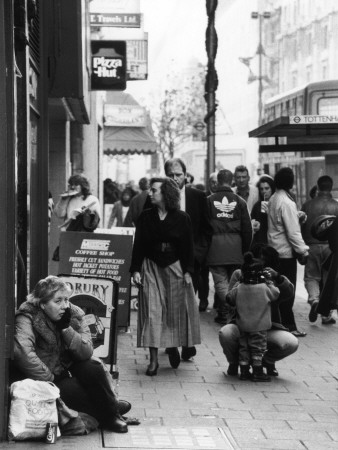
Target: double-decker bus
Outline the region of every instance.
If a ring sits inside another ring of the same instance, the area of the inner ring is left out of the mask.
[[[338,116],[338,79],[310,83],[275,96],[267,100],[264,105],[263,124],[283,116],[308,115]],[[338,124],[337,126],[337,151],[331,151],[270,153],[260,154],[260,162],[263,166],[265,172],[274,175],[279,168],[287,165],[294,170],[296,178],[296,186],[298,202],[299,204],[303,202],[309,197],[308,193],[312,186],[314,186],[319,176],[326,174],[331,176],[334,181],[334,197],[338,199]],[[325,136],[320,142],[325,143]],[[332,144],[332,136],[330,141]]]

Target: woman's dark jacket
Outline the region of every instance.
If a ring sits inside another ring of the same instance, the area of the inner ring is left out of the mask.
[[[182,211],[169,211],[164,220],[160,220],[158,213],[157,208],[143,210],[137,222],[130,271],[131,273],[140,272],[144,258],[148,258],[161,267],[166,267],[172,264],[178,260],[180,261],[183,273],[189,272],[193,273],[194,261],[192,229],[189,215]]]
[[[324,264],[326,270],[328,269],[328,274],[324,286],[320,295],[320,298],[317,310],[318,313],[324,316],[329,316],[331,309],[337,309],[338,303],[338,216],[331,226],[328,231],[328,239],[329,247],[332,252],[328,259]]]
[[[253,236],[253,244],[256,243],[263,243],[267,244],[268,221],[268,217],[267,213],[265,213],[261,212],[261,200],[259,200],[259,201],[255,203],[252,209],[251,214],[251,219],[254,219],[260,222],[260,228]]]

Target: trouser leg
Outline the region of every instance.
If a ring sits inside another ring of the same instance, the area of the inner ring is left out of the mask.
[[[252,363],[253,366],[262,366],[262,359],[267,347],[267,331],[256,331],[258,332],[248,333],[248,344],[250,351]]]
[[[112,381],[109,373],[100,361],[91,358],[90,360],[79,362],[72,365],[70,369],[72,375],[76,377],[81,385],[85,390],[89,398],[95,412],[95,416],[102,423],[108,423],[111,419],[119,414],[118,405],[118,401],[113,389]]]
[[[216,292],[221,303],[225,302],[226,297],[228,290],[229,283],[227,271],[225,266],[210,266],[210,271],[212,274],[213,279],[215,288],[215,292]]]
[[[196,260],[194,260],[194,272],[191,276],[194,289],[195,293],[195,295],[198,289],[200,272],[201,271],[201,267],[200,263]]]
[[[223,352],[229,364],[237,364],[239,357],[239,341],[240,333],[236,324],[229,324],[222,327],[219,332],[219,337],[220,345],[222,346]]]
[[[311,306],[314,301],[319,301],[320,291],[321,269],[321,246],[314,245],[310,245],[308,259],[304,269],[304,284],[306,289],[308,293],[308,302]]]
[[[200,305],[208,305],[209,285],[209,268],[204,264],[202,264],[201,267],[198,280],[198,296],[200,301]]]
[[[297,262],[296,258],[280,258],[280,274],[286,276],[294,286],[294,291],[293,295],[289,297],[286,301],[281,302],[279,306],[281,317],[282,324],[291,331],[297,330],[297,328],[293,311],[293,307],[295,298],[296,285],[297,275]]]
[[[66,378],[55,384],[60,390],[60,397],[68,407],[76,411],[88,414],[100,421],[100,418],[94,406],[91,401],[85,388],[81,385],[76,377]]]
[[[297,351],[299,343],[297,338],[289,332],[284,330],[268,330],[267,335],[267,351],[264,356],[264,360],[268,363],[273,364],[277,361],[281,360]]]
[[[251,360],[250,356],[249,341],[248,343],[249,334],[244,332],[240,332],[239,343],[239,363],[241,366],[244,365],[250,365]]]

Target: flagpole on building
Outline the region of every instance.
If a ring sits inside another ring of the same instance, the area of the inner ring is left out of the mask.
[[[215,27],[215,14],[219,0],[206,0],[206,7],[208,18],[208,23],[206,31],[206,49],[208,60],[207,67],[207,71],[205,83],[205,98],[207,105],[207,113],[204,119],[207,127],[207,146],[206,183],[211,173],[215,171],[215,135],[216,113],[217,105],[215,92],[216,92],[218,85],[218,79],[215,67],[215,60],[217,52],[218,41],[217,40],[217,35]]]

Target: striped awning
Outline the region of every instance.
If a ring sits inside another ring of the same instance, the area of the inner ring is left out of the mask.
[[[147,155],[156,153],[158,147],[152,128],[150,116],[147,114],[146,127],[131,127],[125,126],[121,127],[109,126],[104,126],[103,149],[105,155],[122,155],[145,154]],[[129,94],[122,92],[109,92],[107,95],[107,104],[124,105],[138,105],[135,99]]]

